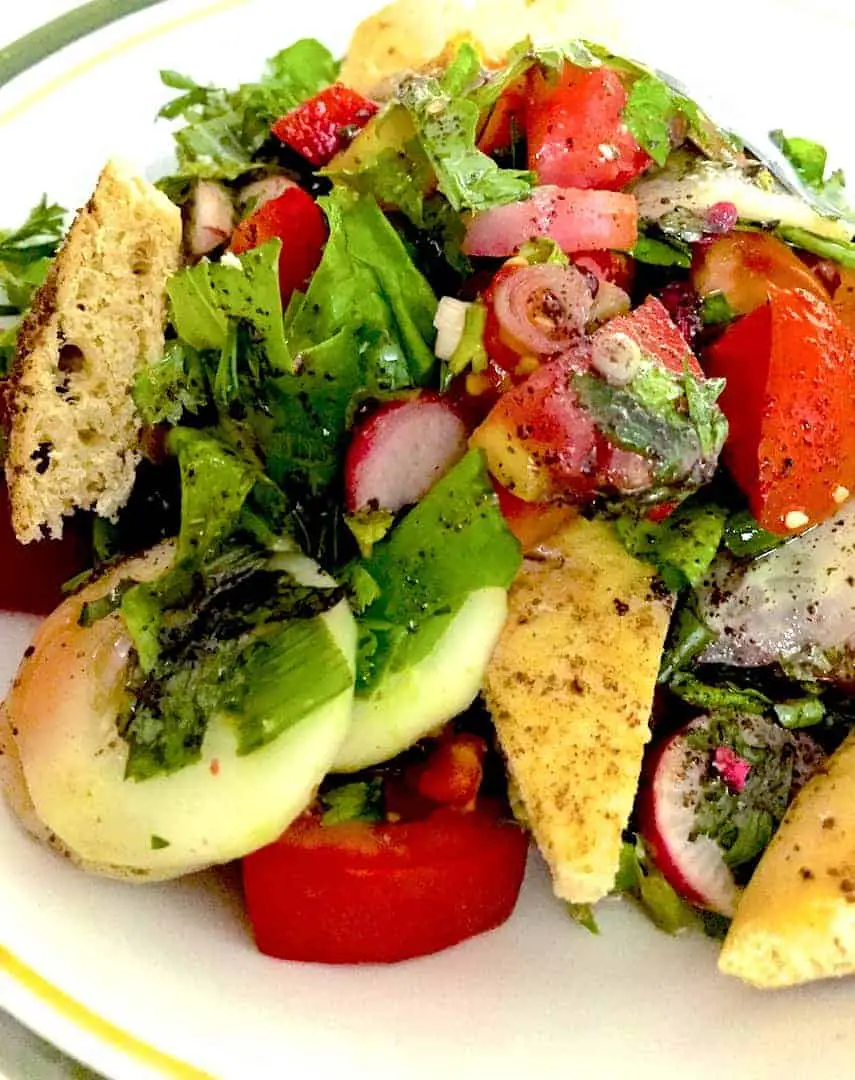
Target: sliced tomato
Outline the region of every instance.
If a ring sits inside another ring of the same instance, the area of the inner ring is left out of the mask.
[[[275,122],[272,127],[273,134],[316,167],[324,166],[351,142],[356,133],[364,127],[378,109],[377,104],[341,84],[336,83],[328,87]]]
[[[26,545],[18,543],[12,528],[9,501],[5,483],[0,478],[0,606],[0,611],[22,612],[39,615],[47,615],[63,600],[62,585],[90,565],[90,552],[84,528],[74,522],[67,522],[62,540],[44,540]]]
[[[855,270],[838,266],[838,280],[833,293],[832,304],[838,316],[851,332],[855,333]]]
[[[528,502],[518,497],[494,480],[494,487],[497,493],[500,509],[510,530],[520,543],[524,552],[531,551],[558,531],[576,516],[577,512],[574,507],[555,503],[542,503]]]
[[[703,373],[698,361],[679,329],[670,317],[666,308],[656,297],[648,296],[641,305],[628,314],[614,318],[596,332],[595,339],[621,333],[633,339],[647,355],[657,360],[667,369],[677,374],[683,374],[684,364],[688,364],[690,372],[701,377]]]
[[[527,89],[527,83],[524,77],[504,90],[493,107],[478,141],[478,147],[485,154],[494,155],[510,150],[517,135],[522,135],[524,130]]]
[[[612,283],[627,292],[631,292],[634,283],[636,267],[635,260],[629,255],[623,252],[613,251],[581,251],[574,254],[572,260],[574,265],[593,274],[600,280]]]
[[[618,75],[607,67],[585,70],[567,64],[557,85],[536,68],[531,77],[526,113],[529,166],[542,184],[555,184],[563,187],[619,190],[649,167],[652,160],[639,145],[623,121],[623,111],[627,102],[627,93]]]
[[[715,292],[722,292],[735,314],[748,314],[766,301],[770,284],[783,289],[802,289],[824,300],[829,300],[829,294],[818,278],[784,242],[767,233],[755,232],[733,232],[713,240],[696,245],[691,270],[692,285],[699,296],[704,297]]]
[[[437,809],[424,820],[394,824],[346,823],[324,827],[315,817],[303,816],[277,842],[243,859],[244,890],[256,944],[263,953],[281,959],[337,964],[399,961],[436,952],[500,925],[512,914],[524,874],[528,841],[525,831],[483,806],[467,813],[447,808]]]
[[[463,245],[465,253],[477,256],[506,257],[514,255],[525,242],[538,237],[550,237],[566,253],[593,250],[630,250],[637,241],[638,202],[632,194],[545,186],[537,188],[529,199],[493,208],[477,214],[469,221]]]
[[[755,518],[765,529],[784,535],[828,518],[855,487],[855,340],[829,304],[804,290],[783,290],[769,284],[767,302],[731,326],[707,351],[707,374],[724,377],[728,381],[720,402],[731,428],[724,451],[724,461],[746,495]]]
[[[277,237],[282,242],[279,266],[280,291],[285,305],[294,291],[304,289],[321,260],[328,233],[326,221],[322,212],[310,195],[300,187],[294,186],[287,189],[279,196],[267,202],[238,225],[231,239],[230,250],[239,255]]]

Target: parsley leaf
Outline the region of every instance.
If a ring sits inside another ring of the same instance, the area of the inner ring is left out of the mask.
[[[269,135],[271,125],[280,117],[333,82],[338,75],[338,64],[326,48],[314,39],[301,39],[269,60],[259,82],[244,84],[234,91],[198,84],[192,79],[173,71],[161,71],[163,84],[181,93],[160,110],[159,117],[167,119],[182,118],[186,123],[174,133],[178,163],[177,174],[160,183],[172,194],[183,182],[193,178],[234,180],[259,164],[256,157]]]
[[[36,290],[44,281],[63,236],[67,211],[57,204],[50,204],[44,195],[39,203],[32,209],[23,225],[13,230],[0,230],[0,316],[18,318],[26,312]],[[14,355],[18,325],[17,321],[6,326],[0,333],[0,378],[5,374]]]
[[[812,191],[823,198],[829,205],[844,214],[852,213],[845,196],[845,175],[839,168],[826,178],[827,151],[821,144],[801,137],[787,137],[781,129],[770,131],[770,138],[774,145],[781,151],[803,183]]]

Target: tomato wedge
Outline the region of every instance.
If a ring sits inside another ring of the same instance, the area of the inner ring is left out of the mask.
[[[315,817],[303,816],[277,841],[243,860],[243,878],[247,905],[257,946],[265,954],[282,959],[334,964],[394,962],[432,953],[499,926],[513,911],[523,878],[528,842],[525,831],[482,807],[467,813],[440,807],[423,820],[393,824],[344,823],[325,827]]]
[[[653,296],[648,296],[641,305],[629,313],[612,319],[595,333],[595,340],[605,338],[619,333],[628,336],[637,343],[643,352],[657,360],[667,369],[677,374],[683,374],[686,363],[690,372],[701,377],[703,373],[697,359],[661,301]]]
[[[523,243],[537,237],[551,237],[565,253],[607,249],[630,250],[637,240],[638,203],[633,194],[544,186],[536,189],[529,199],[486,210],[474,216],[468,225],[463,247],[467,255],[505,257],[513,255]]]
[[[532,75],[526,112],[529,166],[542,184],[554,184],[565,187],[619,190],[649,167],[652,161],[626,127],[622,114],[627,101],[627,93],[618,75],[607,67],[585,70],[567,64],[557,86],[537,70]]]
[[[492,155],[508,151],[513,145],[515,134],[523,132],[526,103],[526,79],[521,79],[503,91],[493,108],[478,141],[478,147],[484,153]]]
[[[529,552],[555,533],[576,516],[577,512],[573,507],[559,504],[526,502],[495,481],[493,485],[497,493],[500,509],[510,530],[520,543],[524,552]]]
[[[316,167],[327,165],[337,153],[345,148],[378,110],[377,104],[339,83],[330,86],[279,119],[272,127],[272,133]]]
[[[755,232],[733,232],[711,241],[696,245],[692,264],[691,281],[699,296],[704,297],[714,292],[723,293],[732,311],[737,314],[748,314],[767,300],[769,284],[785,289],[802,289],[824,300],[830,297],[819,279],[785,243],[770,234]]]
[[[830,517],[855,487],[855,340],[829,304],[804,290],[784,290],[768,285],[769,301],[731,326],[707,351],[707,374],[726,377],[727,385],[720,402],[731,428],[724,450],[723,459],[748,499],[753,515],[766,530],[786,536]]]
[[[309,194],[301,188],[294,186],[288,188],[277,197],[267,202],[238,225],[232,237],[230,249],[234,254],[241,254],[275,238],[282,240],[279,264],[280,291],[286,304],[295,290],[304,289],[321,260],[327,236],[327,225],[322,211]]]

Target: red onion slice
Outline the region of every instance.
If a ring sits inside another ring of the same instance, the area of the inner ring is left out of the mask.
[[[591,312],[594,298],[586,277],[572,266],[565,267],[555,264],[541,264],[522,268],[503,279],[496,290],[494,301],[495,313],[503,332],[520,352],[538,355],[550,355],[562,350],[583,331]]]

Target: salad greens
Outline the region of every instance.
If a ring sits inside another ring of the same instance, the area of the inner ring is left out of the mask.
[[[236,180],[247,173],[264,167],[265,159],[259,155],[275,120],[334,81],[340,67],[327,49],[314,39],[303,39],[278,53],[269,62],[259,82],[244,84],[234,91],[199,84],[192,79],[173,71],[160,72],[164,86],[180,92],[159,113],[160,117],[172,120],[180,117],[186,123],[174,133],[179,170],[160,184],[171,197],[179,197],[192,179]]]
[[[378,685],[384,674],[412,666],[429,653],[471,593],[484,587],[508,588],[521,562],[519,545],[506,528],[480,452],[471,450],[422,500],[360,565],[375,583],[379,594],[360,614],[359,690],[366,693]]]
[[[20,319],[28,309],[35,291],[44,281],[65,231],[66,210],[58,205],[49,203],[44,195],[39,203],[33,207],[24,223],[15,230],[0,230],[0,317],[14,320],[0,328],[0,379],[7,373],[13,358]]]

